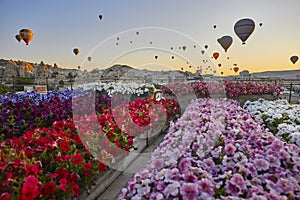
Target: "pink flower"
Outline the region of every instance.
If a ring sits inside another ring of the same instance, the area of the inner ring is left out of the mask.
[[[213,184],[209,179],[205,178],[203,179],[201,179],[198,183],[199,185],[200,193],[204,193],[203,192],[210,194],[208,195],[213,195],[214,193],[214,188],[213,190],[214,185]]]
[[[189,182],[193,183],[197,181],[197,177],[191,172],[186,173],[188,174],[184,174],[184,180],[185,182]]]
[[[243,177],[239,174],[235,173],[237,174],[234,174],[232,178],[230,180],[231,183],[236,186],[241,190],[245,190],[246,188],[246,184]]]
[[[61,190],[65,192],[66,192],[67,186],[67,180],[64,178],[63,177],[60,181]]]
[[[159,159],[155,159],[153,162],[155,169],[159,169],[158,170],[162,168],[163,168],[164,164],[164,159],[162,158],[157,158]]]
[[[197,184],[193,183],[184,183],[182,187],[180,188],[180,192],[182,196],[183,199],[188,200],[197,200],[197,199],[199,192]]]
[[[226,180],[226,187],[225,185],[226,192],[230,195],[236,196],[238,193],[239,192],[238,187],[237,188],[234,184],[230,183],[232,182],[228,180],[227,182]]]
[[[236,148],[233,144],[229,143],[230,144],[226,144],[224,150],[227,155],[234,155],[234,154],[236,150]]]

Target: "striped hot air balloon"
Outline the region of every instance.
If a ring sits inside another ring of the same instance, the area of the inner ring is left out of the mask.
[[[234,31],[238,37],[239,37],[242,42],[242,44],[245,44],[246,41],[250,36],[253,32],[255,28],[255,23],[252,19],[244,18],[246,19],[242,19],[236,22],[234,26]]]

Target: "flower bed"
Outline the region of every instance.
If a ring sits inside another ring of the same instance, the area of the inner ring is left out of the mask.
[[[191,103],[184,114],[176,123],[172,124],[164,140],[154,152],[146,168],[135,174],[133,178],[129,181],[127,187],[123,189],[119,199],[242,199],[246,198],[259,199],[300,199],[300,160],[297,145],[287,144],[275,138],[273,134],[269,132],[245,110],[238,106],[238,102],[230,100],[197,99]]]
[[[261,99],[257,101],[251,102],[246,102],[244,107],[251,113],[253,114],[273,132],[276,136],[284,141],[289,143],[293,143],[300,147],[300,105],[291,105],[285,100],[268,101]]]
[[[225,80],[224,82],[207,82],[203,81],[197,82],[175,83],[166,85],[161,87],[161,90],[166,94],[175,94],[178,96],[182,96],[190,93],[194,93],[198,97],[208,97],[216,95],[227,96],[228,98],[237,97],[244,95],[256,95],[269,94],[275,97],[278,97],[280,93],[284,90],[282,87],[275,85],[275,83],[269,83],[249,82],[229,81]]]
[[[111,97],[96,94],[96,98],[90,93],[85,93],[85,96],[78,96],[74,98],[61,99],[55,95],[46,100],[33,101],[25,97],[16,102],[6,101],[2,104],[2,130],[11,130],[10,135],[1,140],[0,153],[0,167],[1,199],[25,199],[25,195],[29,199],[39,198],[44,199],[54,198],[59,199],[78,196],[84,190],[88,191],[98,175],[107,169],[107,165],[114,162],[115,157],[128,153],[133,147],[134,138],[144,132],[147,127],[155,127],[161,124],[164,125],[169,123],[179,111],[179,105],[173,100],[166,99],[159,101],[152,99],[141,99],[125,104],[120,104],[123,99],[116,99],[117,106],[113,107],[110,103]],[[91,97],[95,98],[95,109],[90,105],[86,105],[85,101]],[[74,103],[73,108],[76,114],[72,115],[72,102]],[[17,123],[22,119],[24,127]],[[50,121],[54,121],[51,127]]]
[[[152,93],[154,88],[152,84],[144,84],[130,83],[112,82],[108,83],[96,82],[94,83],[82,84],[76,87],[79,89],[88,90],[92,89],[106,92],[109,96],[112,96],[116,94],[134,94],[138,96],[142,95],[146,93]]]

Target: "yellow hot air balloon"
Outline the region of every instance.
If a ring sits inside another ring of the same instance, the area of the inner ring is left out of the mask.
[[[33,39],[34,35],[33,31],[32,31],[28,29],[21,29],[19,32],[20,37],[23,39],[26,44],[27,46],[32,39]]]
[[[232,37],[228,35],[222,37],[218,39],[217,38],[217,42],[222,46],[226,53],[228,49],[231,45],[233,41]]]
[[[236,34],[240,39],[243,43],[241,44],[245,44],[245,42],[250,36],[253,32],[255,28],[255,22],[251,19],[244,18],[246,19],[242,19],[235,23],[234,28],[234,30]]]
[[[18,33],[16,36],[15,34],[15,37],[18,41],[19,42],[23,39],[21,37]]]
[[[78,48],[74,48],[73,51],[74,54],[77,55],[81,52],[80,51]]]
[[[294,65],[298,60],[298,56],[291,56],[290,59],[290,60]]]

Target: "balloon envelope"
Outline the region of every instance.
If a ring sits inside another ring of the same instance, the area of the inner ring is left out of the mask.
[[[18,41],[19,42],[23,39],[21,37],[18,33],[16,36],[15,34],[15,37]]]
[[[245,44],[245,42],[253,32],[255,28],[255,22],[251,19],[250,19],[244,18],[246,19],[242,19],[235,23],[234,28],[234,30],[236,34],[240,39],[243,43],[241,44]]]
[[[102,20],[103,16],[101,15],[99,15],[99,19]]]
[[[213,58],[217,59],[219,57],[219,53],[218,52],[214,52],[216,53],[213,53]]]
[[[233,41],[232,37],[228,35],[222,37],[218,39],[217,38],[217,42],[222,46],[226,53],[228,49],[231,45],[232,45]]]
[[[73,51],[74,54],[77,55],[79,54],[80,50],[78,48],[74,48]]]
[[[87,58],[89,62],[92,60],[92,57],[89,57]]]
[[[238,67],[234,67],[233,70],[237,73],[239,69]]]
[[[19,32],[20,37],[23,39],[26,44],[27,46],[32,39],[33,39],[34,35],[34,34],[31,30],[27,29],[21,29]]]
[[[186,46],[184,46],[182,48],[184,52],[186,50]]]
[[[205,47],[206,50],[208,47],[208,45],[203,46]]]
[[[298,60],[298,56],[291,56],[290,60],[294,65]]]

